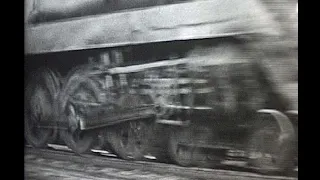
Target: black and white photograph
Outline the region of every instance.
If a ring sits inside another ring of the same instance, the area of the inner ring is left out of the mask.
[[[298,180],[298,0],[24,0],[24,179],[31,180],[176,180]]]

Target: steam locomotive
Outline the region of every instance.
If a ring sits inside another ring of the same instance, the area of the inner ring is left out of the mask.
[[[141,160],[148,153],[153,152],[159,160],[167,160],[183,166],[213,167],[228,158],[243,159],[250,165],[263,171],[269,170],[284,171],[292,170],[297,162],[297,154],[298,118],[296,49],[281,45],[279,32],[268,12],[260,2],[255,0],[242,1],[238,0],[219,1],[209,0],[174,3],[161,2],[161,6],[153,1],[139,1],[132,6],[141,8],[128,11],[109,12],[102,4],[110,1],[83,1],[62,1],[54,6],[48,1],[41,1],[37,9],[32,11],[26,27],[26,46],[25,75],[28,79],[25,88],[25,137],[29,144],[37,148],[42,148],[59,137],[77,154],[82,155],[89,151],[97,141],[123,159]],[[129,1],[112,1],[114,10],[131,8]]]

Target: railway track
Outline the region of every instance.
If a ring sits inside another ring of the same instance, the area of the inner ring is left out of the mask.
[[[64,146],[47,149],[34,149],[27,146],[25,149],[25,163],[36,168],[44,168],[49,166],[57,171],[63,167],[63,172],[70,171],[77,174],[77,176],[81,176],[84,178],[94,172],[96,178],[118,179],[119,177],[112,176],[112,173],[102,174],[96,173],[100,171],[90,171],[84,170],[84,168],[92,167],[90,169],[99,167],[132,170],[142,172],[154,172],[160,174],[171,174],[178,177],[190,179],[241,179],[252,180],[265,179],[288,180],[292,180],[297,179],[297,172],[292,176],[288,177],[277,175],[263,175],[255,173],[247,169],[239,167],[227,165],[224,165],[218,169],[212,169],[189,167],[191,168],[182,167],[174,165],[155,162],[154,158],[150,157],[146,157],[147,161],[128,161],[117,158],[116,156],[106,152],[93,150],[92,153],[81,156],[76,155]],[[40,162],[35,162],[31,159],[41,158]],[[72,162],[72,166],[63,164],[68,162]],[[128,179],[126,174],[122,179]],[[57,160],[60,163],[52,163]],[[130,179],[135,179],[132,175]]]

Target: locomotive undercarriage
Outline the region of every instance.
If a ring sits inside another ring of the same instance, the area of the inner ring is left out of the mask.
[[[32,78],[31,88],[27,88],[26,101],[27,110],[25,119],[26,135],[28,142],[35,147],[44,147],[47,143],[55,140],[59,135],[68,146],[77,153],[82,155],[93,147],[95,141],[100,140],[101,148],[108,144],[113,152],[123,159],[141,159],[148,153],[154,153],[160,161],[166,158],[182,166],[190,166],[213,167],[227,159],[257,159],[262,162],[262,158],[252,158],[252,154],[257,154],[255,148],[263,149],[269,146],[257,143],[254,134],[258,133],[260,138],[269,133],[280,134],[277,128],[265,131],[266,127],[272,122],[262,126],[255,110],[268,108],[268,94],[266,85],[260,83],[254,73],[252,62],[245,57],[241,51],[231,44],[222,45],[188,49],[187,53],[165,51],[165,56],[146,58],[145,64],[116,67],[122,64],[130,64],[129,60],[123,57],[124,51],[112,49],[112,52],[120,52],[120,57],[112,53],[99,53],[98,64],[86,64],[68,74],[64,80],[56,73],[48,69],[37,75],[37,79]],[[278,170],[283,170],[290,166],[274,163],[277,158],[273,156],[271,151],[264,153]],[[270,166],[264,166],[265,162],[255,163],[253,166],[270,170]],[[278,136],[273,136],[273,142],[277,142]],[[276,143],[268,147],[279,147]],[[284,150],[291,155],[291,150]],[[169,59],[167,64],[163,59]],[[289,158],[278,158],[280,160]]]

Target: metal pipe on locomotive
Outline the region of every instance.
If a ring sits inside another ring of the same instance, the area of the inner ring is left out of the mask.
[[[75,152],[82,155],[89,151],[98,139],[107,144],[109,148],[121,158],[140,160],[148,152],[155,151],[159,159],[167,155],[171,161],[183,166],[198,166],[213,167],[227,158],[243,158],[252,166],[264,170],[286,171],[292,169],[297,159],[298,108],[297,103],[297,79],[291,79],[298,74],[291,60],[291,53],[277,42],[278,33],[269,14],[259,2],[254,0],[243,1],[237,0],[221,1],[203,0],[178,3],[114,13],[89,8],[84,17],[77,14],[82,9],[75,5],[68,13],[56,11],[52,14],[41,11],[47,19],[31,18],[25,32],[26,69],[28,78],[25,95],[25,136],[28,143],[35,147],[43,147],[60,137]],[[275,59],[273,53],[282,50],[283,59]],[[291,65],[291,69],[282,67],[278,64]],[[294,95],[288,95],[292,90],[296,90]],[[280,71],[273,70],[275,64]],[[41,66],[45,68],[32,72]]]

